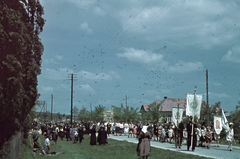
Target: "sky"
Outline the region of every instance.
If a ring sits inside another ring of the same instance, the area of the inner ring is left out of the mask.
[[[102,105],[106,107],[126,105],[126,94],[128,106],[140,109],[141,105],[159,100],[163,100],[165,96],[169,98],[186,98],[186,94],[193,94],[196,85],[196,93],[203,95],[203,101],[207,101],[206,76],[206,70],[208,70],[208,94],[209,104],[221,103],[221,107],[229,112],[234,110],[239,99],[240,87],[239,73],[240,63],[240,2],[236,0],[229,1],[197,0],[126,0],[122,1],[114,0],[39,0],[44,8],[44,13],[43,17],[46,21],[43,31],[40,35],[41,41],[44,46],[44,51],[42,57],[41,75],[38,76],[38,90],[41,96],[39,100],[46,102],[48,111],[50,111],[51,101],[51,94],[53,94],[53,112],[70,114],[71,106],[71,74],[74,74],[73,89],[73,105],[81,109],[85,106],[89,111],[91,103],[93,111],[95,106]]]

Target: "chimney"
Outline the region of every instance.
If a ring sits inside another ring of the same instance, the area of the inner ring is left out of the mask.
[[[167,99],[167,96],[165,96],[164,99]]]

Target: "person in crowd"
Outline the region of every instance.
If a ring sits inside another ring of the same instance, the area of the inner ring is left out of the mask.
[[[162,129],[162,128],[161,124],[158,129],[159,142],[161,142]]]
[[[133,130],[133,137],[135,138],[137,135],[137,127],[138,126],[134,125]]]
[[[124,132],[124,128],[123,130],[124,126],[123,128],[123,122],[119,124],[119,130],[120,136],[122,136]]]
[[[214,140],[217,146],[218,148],[219,146],[219,144],[220,134],[217,134],[213,126],[212,133],[213,131],[212,136],[212,140]]]
[[[143,124],[140,122],[142,121],[140,121],[137,126],[137,137],[138,139],[138,135],[139,135],[142,128],[143,128]]]
[[[148,126],[147,130],[143,130],[143,131],[141,130],[138,136],[139,144],[138,142],[137,151],[137,155],[143,158],[148,158],[149,155],[150,157],[151,151],[150,140],[152,137],[150,132],[151,130],[150,126],[149,128]]]
[[[204,125],[202,125],[201,130],[201,136],[200,141],[201,139],[201,145],[202,147],[206,147],[206,140],[205,135],[206,133],[206,129]],[[203,144],[204,142],[204,146]]]
[[[107,144],[107,132],[105,130],[104,126],[102,125],[101,124],[100,129],[98,132],[98,141],[99,145],[103,145]]]
[[[72,137],[72,141],[73,139],[75,144],[78,140],[78,128],[77,124],[74,124],[74,125],[72,129],[72,134],[73,132]]]
[[[109,121],[106,126],[107,127],[107,131],[108,137],[111,133],[111,129],[110,131],[111,125]]]
[[[206,142],[208,150],[210,147],[211,138],[212,136],[211,137],[212,134],[209,126],[208,125],[205,133]]]
[[[176,149],[177,147],[181,148],[180,135],[180,130],[178,126],[175,126],[174,129],[175,145]]]
[[[162,143],[165,142],[166,136],[166,132],[165,127],[162,127],[161,139],[160,139]]]
[[[133,131],[133,126],[134,126],[132,122],[129,124],[129,128],[128,139],[130,135],[132,139]]]
[[[69,138],[70,140],[70,128],[69,124],[66,124],[64,128],[65,130],[63,131],[65,131],[67,142]]]
[[[232,147],[232,143],[234,139],[234,133],[233,124],[231,121],[229,124],[229,129],[227,130],[226,139],[228,141],[229,141],[228,149],[231,151],[233,150]]]
[[[40,150],[42,154],[46,155],[46,153],[43,148],[40,141],[40,136],[39,135],[38,128],[39,127],[35,126],[33,131],[31,135],[32,137],[33,152],[33,154],[34,158],[37,150],[38,148]]]
[[[189,121],[187,125],[187,150],[189,151],[190,146],[192,146],[192,151],[196,150],[195,149],[196,143],[196,129],[197,127],[195,123],[192,119],[192,116],[190,116],[189,119]]]
[[[124,125],[124,135],[128,135],[129,131],[129,124],[126,122]]]
[[[171,140],[172,140],[174,135],[173,130],[171,125],[169,126],[168,135],[169,141],[171,144]]]
[[[201,124],[198,124],[197,129],[197,141],[196,146],[199,147],[201,146]]]
[[[46,135],[46,138],[44,144],[44,150],[46,154],[48,154],[50,149],[50,144],[49,135]]]
[[[116,123],[114,121],[112,124],[112,128],[111,126],[112,130],[112,134],[115,135],[115,129]]]
[[[182,146],[183,138],[183,132],[185,128],[184,127],[183,121],[182,119],[178,126],[179,132],[179,138],[180,146]]]
[[[52,139],[54,142],[54,144],[55,146],[58,138],[58,130],[59,130],[56,126],[56,125],[57,124],[53,125],[52,132]]]
[[[153,133],[154,137],[154,141],[158,141],[158,130],[159,124],[158,123],[153,125],[154,126],[153,130],[155,131]]]
[[[91,133],[90,140],[90,145],[96,145],[96,125],[94,124],[93,123],[90,127],[90,135]]]
[[[82,124],[80,124],[78,128],[78,134],[79,142],[81,143],[84,138],[83,135],[84,137],[84,133]]]
[[[61,139],[61,141],[63,141],[64,135],[64,127],[61,125],[60,124],[59,133],[58,134]]]

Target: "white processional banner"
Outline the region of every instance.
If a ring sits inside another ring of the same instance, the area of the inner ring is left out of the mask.
[[[196,117],[200,118],[200,112],[201,108],[202,98],[203,95],[197,95],[191,94],[187,94],[187,100],[186,115],[189,116],[198,116]]]
[[[228,123],[228,121],[227,120],[224,112],[222,108],[222,116],[221,120],[222,126],[225,130],[227,133],[229,129],[230,129]]]
[[[172,122],[176,125],[177,125],[181,122],[183,113],[183,109],[181,108],[177,109],[179,108],[172,108]]]
[[[218,134],[219,135],[222,130],[222,118],[219,116],[214,116],[214,127],[216,134]]]

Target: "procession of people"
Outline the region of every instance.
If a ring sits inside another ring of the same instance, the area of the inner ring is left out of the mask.
[[[32,134],[33,140],[34,154],[38,148],[42,154],[48,154],[50,149],[50,141],[52,140],[54,144],[57,144],[57,140],[60,138],[61,140],[72,141],[76,144],[79,140],[80,145],[84,139],[84,135],[90,135],[90,139],[89,143],[93,146],[98,144],[103,145],[108,144],[107,139],[110,136],[128,136],[128,138],[136,138],[139,142],[137,146],[137,155],[142,157],[146,157],[150,156],[151,149],[150,142],[170,143],[174,143],[176,148],[181,148],[183,144],[187,144],[187,150],[195,151],[195,147],[206,147],[208,150],[210,147],[210,142],[214,140],[219,148],[219,134],[216,134],[213,127],[208,126],[210,125],[196,123],[193,119],[191,115],[188,122],[185,127],[182,120],[177,126],[173,122],[165,123],[146,123],[144,124],[140,121],[134,124],[131,122],[129,123],[108,121],[104,122],[95,122],[91,121],[83,122],[74,122],[73,124],[61,122],[49,122],[39,123],[40,125],[41,134],[45,136],[46,140],[44,146],[41,146],[39,140],[39,136],[35,130]],[[229,124],[229,128],[226,132],[226,139],[229,143],[228,149],[232,152],[232,144],[234,137],[233,123],[231,121]],[[38,128],[33,128],[36,130]]]

